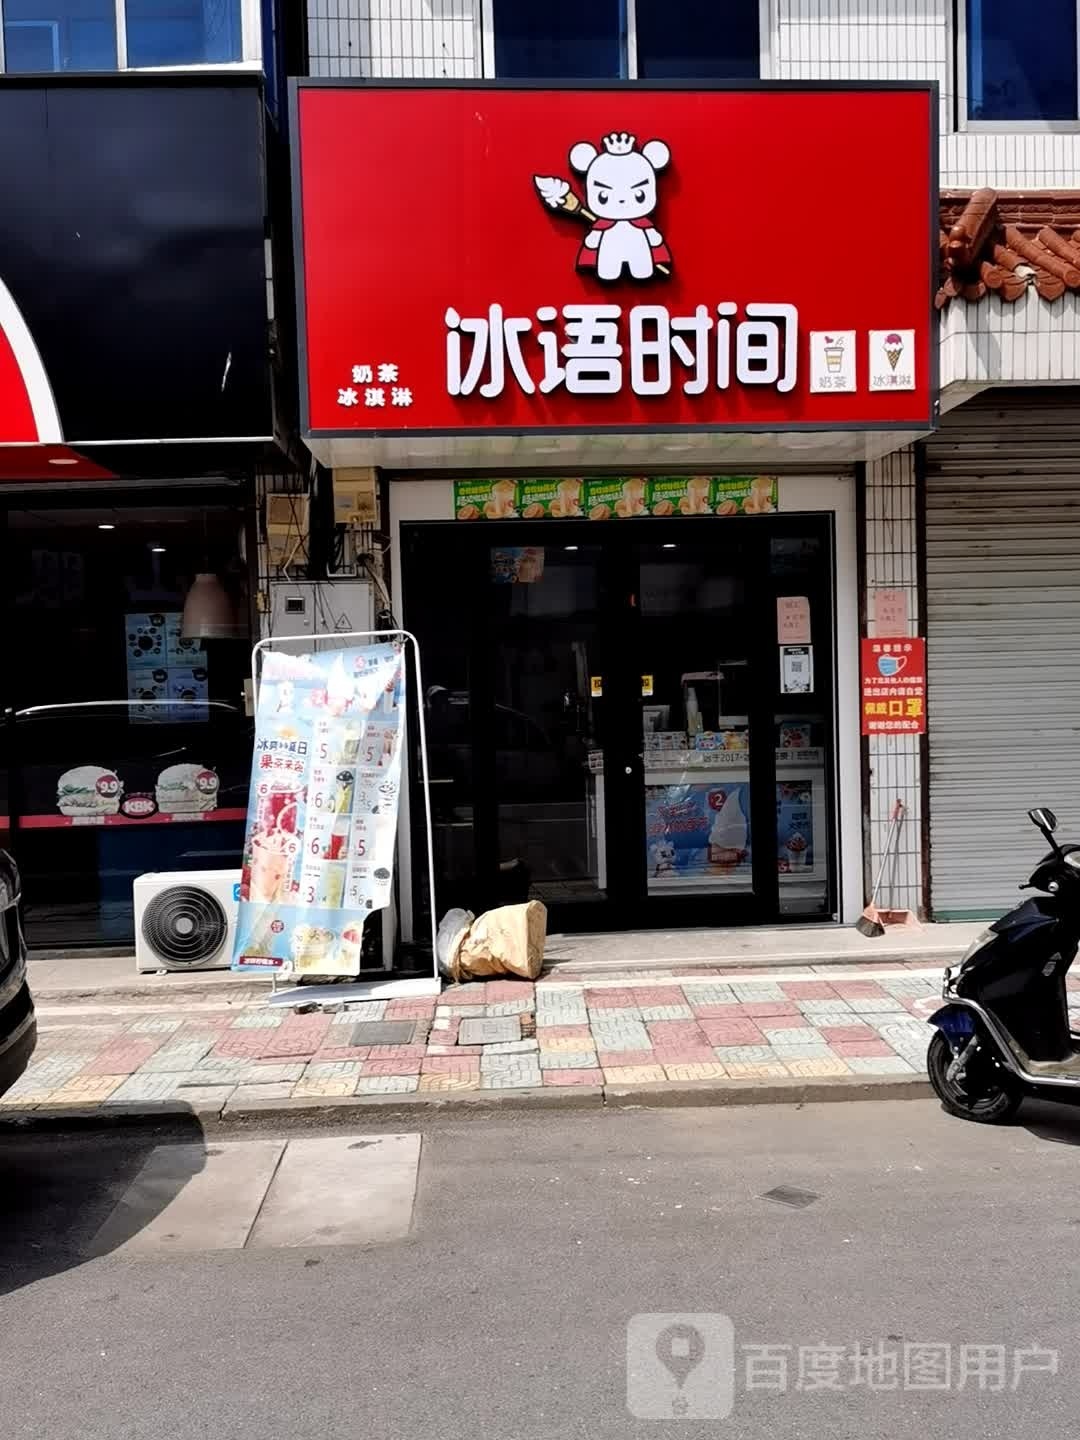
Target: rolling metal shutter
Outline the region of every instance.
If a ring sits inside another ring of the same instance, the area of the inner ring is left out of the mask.
[[[927,596],[931,902],[935,919],[975,918],[998,913],[1018,902],[1017,890],[1045,846],[1026,818],[1027,808],[1041,803],[1055,810],[1066,832],[1080,840],[1080,391],[1012,391],[981,396],[945,416],[940,429],[927,444]]]

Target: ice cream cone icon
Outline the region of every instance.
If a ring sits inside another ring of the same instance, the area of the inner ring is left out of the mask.
[[[884,352],[892,370],[895,371],[903,350],[903,342],[901,336],[895,333],[891,333],[885,337],[884,346]]]

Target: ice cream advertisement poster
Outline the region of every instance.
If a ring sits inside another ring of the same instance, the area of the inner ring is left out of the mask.
[[[813,782],[808,779],[795,782],[777,783],[777,868],[780,873],[794,873],[813,867],[815,863],[813,825]]]
[[[647,871],[650,882],[663,882],[664,878],[679,879],[750,875],[751,866],[749,785],[745,782],[726,783],[692,783],[645,787]]]
[[[233,968],[290,970],[297,975],[354,975],[360,970],[364,923],[390,901],[400,785],[405,682],[403,649],[396,643],[300,656],[272,652],[265,658],[259,692],[249,807]]]

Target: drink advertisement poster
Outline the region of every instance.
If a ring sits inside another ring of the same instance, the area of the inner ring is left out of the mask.
[[[265,656],[259,690],[252,776],[233,968],[287,970],[297,975],[341,976],[359,973],[365,920],[390,901],[400,784],[405,690],[404,649],[399,643],[297,656],[274,651]]]

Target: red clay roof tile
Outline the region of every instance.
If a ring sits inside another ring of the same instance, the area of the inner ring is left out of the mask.
[[[1068,290],[1080,292],[1080,191],[1008,192],[984,188],[974,191],[946,191],[941,195],[940,224],[941,283],[936,302],[940,309],[957,297],[974,304],[991,292],[1006,302],[1015,302],[1031,287],[1046,300],[1058,299]]]

